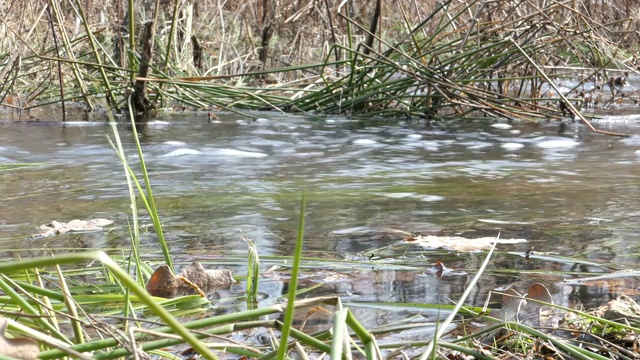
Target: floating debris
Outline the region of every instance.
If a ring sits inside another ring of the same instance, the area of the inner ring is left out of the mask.
[[[146,287],[147,291],[153,296],[169,298],[193,294],[198,294],[204,297],[219,290],[231,287],[236,281],[233,277],[231,270],[225,269],[207,270],[198,262],[194,262],[183,269],[179,275],[175,276],[167,264],[163,264],[155,270]]]
[[[489,250],[494,243],[503,244],[513,244],[527,242],[527,239],[500,239],[495,237],[469,238],[454,236],[439,236],[429,235],[425,236],[421,235],[417,235],[407,239],[408,242],[415,243],[424,247],[438,249],[436,248],[441,248],[463,252],[468,252],[485,250]]]
[[[55,221],[55,220],[48,224],[44,224],[39,227],[40,232],[31,236],[35,238],[49,237],[71,231],[85,232],[88,231],[99,231],[104,229],[102,227],[113,224],[113,220],[103,219],[80,220],[76,219],[67,223]]]

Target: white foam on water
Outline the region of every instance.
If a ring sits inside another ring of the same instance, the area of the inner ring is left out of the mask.
[[[369,233],[375,231],[373,228],[365,226],[356,226],[358,227],[354,227],[336,230],[332,231],[332,234],[337,235],[345,235],[364,234]]]
[[[571,139],[551,139],[549,140],[544,140],[535,144],[536,146],[544,149],[566,149],[574,147],[580,143]]]
[[[500,145],[501,147],[502,148],[509,151],[513,151],[518,150],[524,147],[524,144],[511,142],[506,142],[508,143],[503,143]]]
[[[186,144],[185,142],[179,141],[170,141],[172,140],[163,142],[163,144],[171,146],[177,146],[175,147],[185,146]]]
[[[640,135],[632,135],[628,137],[623,139],[622,138],[622,142],[627,145],[640,145]]]
[[[420,200],[427,202],[432,202],[441,201],[445,199],[445,197],[437,195],[426,195],[421,197],[420,196]]]
[[[472,150],[487,148],[492,146],[492,144],[488,142],[475,141],[469,142],[468,142],[461,144],[464,145],[467,149]]]
[[[407,139],[412,140],[418,140],[422,138],[422,135],[420,134],[409,134],[408,136],[407,134]]]
[[[504,130],[508,130],[512,128],[512,125],[504,123],[496,123],[491,125],[492,128]]]
[[[355,145],[371,145],[378,144],[378,142],[374,140],[370,139],[357,139],[353,141],[354,146]]]
[[[219,149],[219,154],[223,155],[236,157],[255,158],[261,158],[269,156],[266,153],[237,150],[235,149],[223,148],[225,149]]]
[[[401,193],[382,193],[382,195],[387,197],[399,199],[404,198],[411,197],[415,194],[413,193],[403,193],[399,192]]]
[[[109,125],[109,123],[104,121],[68,121],[64,122],[59,123],[64,127],[87,127],[100,126],[104,126]]]
[[[152,126],[168,126],[170,123],[166,121],[158,120],[155,120],[148,122],[147,125]]]
[[[161,156],[166,157],[172,157],[188,155],[197,155],[202,153],[198,150],[186,148],[181,148],[183,149],[177,149],[170,152]]]

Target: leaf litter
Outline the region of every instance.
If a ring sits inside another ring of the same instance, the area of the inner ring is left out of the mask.
[[[98,219],[82,220],[76,219],[68,222],[59,222],[54,220],[50,223],[41,225],[38,233],[32,235],[32,238],[41,238],[54,236],[59,234],[66,233],[71,231],[76,232],[99,231],[105,226],[113,224],[113,220],[103,219]]]
[[[32,339],[23,337],[17,338],[10,338],[6,336],[6,333],[8,322],[4,317],[0,317],[0,355],[25,360],[34,360],[38,358],[40,351],[38,343]]]
[[[502,309],[490,309],[489,316],[500,322],[521,324],[545,333],[550,337],[534,336],[532,345],[527,352],[526,358],[540,358],[555,359],[567,354],[553,344],[559,341],[580,342],[582,348],[594,353],[607,351],[612,359],[625,355],[637,358],[638,340],[636,330],[600,323],[597,319],[605,319],[637,328],[640,324],[640,305],[629,296],[622,295],[595,309],[582,314],[555,306],[551,295],[547,287],[539,283],[533,283],[524,296],[512,288],[501,294]],[[504,354],[507,356],[497,356],[501,359],[512,359],[509,354],[522,344],[520,339],[523,334],[512,326],[504,326],[489,332],[481,332],[471,340],[475,349],[484,352],[490,350],[492,354]],[[467,334],[472,330],[465,327],[472,322],[463,322],[463,333]],[[451,352],[446,355],[451,359],[461,359]],[[528,340],[532,340],[530,335],[524,335]]]
[[[230,288],[236,282],[230,269],[205,269],[201,263],[194,262],[182,269],[179,275],[174,275],[168,265],[164,264],[160,266],[155,270],[146,287],[150,295],[158,297],[169,298],[195,294],[198,294],[203,297],[216,291]]]

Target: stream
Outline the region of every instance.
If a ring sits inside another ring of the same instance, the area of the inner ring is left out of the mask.
[[[353,305],[366,327],[380,325],[396,319],[403,310],[385,308],[381,303],[424,303],[449,304],[460,296],[488,252],[427,248],[405,240],[410,234],[445,236],[523,238],[527,243],[500,244],[467,304],[483,306],[490,290],[503,290],[511,286],[523,292],[535,281],[545,284],[559,305],[595,307],[621,294],[637,295],[639,283],[634,275],[596,283],[565,282],[620,271],[637,270],[640,242],[637,225],[640,214],[640,127],[635,125],[640,116],[622,112],[593,123],[598,127],[636,134],[624,139],[591,133],[582,125],[571,123],[561,135],[556,122],[539,125],[464,121],[433,125],[398,121],[375,122],[326,117],[313,118],[272,113],[254,113],[258,119],[223,113],[218,123],[208,123],[206,113],[160,115],[139,133],[144,157],[170,249],[180,266],[196,260],[210,266],[231,268],[236,275],[246,275],[247,238],[256,244],[265,271],[260,287],[264,303],[275,302],[287,289],[286,274],[265,272],[272,265],[287,270],[295,244],[302,191],[307,200],[303,274],[300,286],[313,288],[303,296],[337,294]],[[21,258],[74,251],[100,249],[119,256],[129,251],[130,200],[123,168],[106,137],[114,138],[110,127],[100,123],[4,123],[0,123],[0,165],[30,163],[0,171],[2,185],[0,223],[0,259]],[[104,231],[65,234],[44,238],[32,236],[43,223],[105,217],[116,222]],[[157,266],[162,258],[147,212],[140,210],[144,259]],[[139,175],[139,165],[130,130],[123,124],[118,128],[130,163]],[[439,260],[450,270],[439,277],[431,270]],[[236,296],[244,293],[244,283],[231,289]],[[534,250],[528,259],[523,254],[533,246]]]

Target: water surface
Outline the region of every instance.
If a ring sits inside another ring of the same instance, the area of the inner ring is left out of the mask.
[[[563,279],[635,268],[640,245],[637,222],[640,211],[640,135],[618,138],[594,134],[572,123],[565,134],[557,134],[557,124],[493,126],[491,122],[450,123],[427,127],[422,123],[388,122],[384,125],[337,118],[312,118],[263,113],[257,121],[235,115],[223,115],[220,123],[207,123],[206,114],[168,116],[152,122],[139,134],[147,166],[171,250],[180,264],[196,259],[216,267],[231,267],[236,274],[246,274],[246,236],[257,244],[265,268],[280,264],[285,271],[289,263],[281,256],[292,256],[301,192],[306,190],[308,201],[303,286],[324,285],[305,295],[338,294],[351,303],[448,303],[461,294],[487,253],[427,249],[406,242],[401,232],[471,237],[496,236],[527,239],[528,243],[500,246],[468,304],[483,305],[489,290],[514,286],[522,292],[531,282],[544,282],[560,304],[594,306],[638,286],[634,277],[619,287],[565,285]],[[78,123],[63,127],[59,124],[7,123],[0,124],[0,163],[43,163],[37,166],[1,171],[0,258],[15,258],[86,249],[100,249],[121,255],[128,247],[129,196],[122,167],[106,138],[112,135],[109,126]],[[38,226],[53,220],[68,221],[73,219],[106,218],[117,222],[109,231],[44,238],[30,238]],[[261,287],[266,304],[288,291],[285,276],[265,275]],[[143,216],[143,243],[145,258],[155,264],[161,259],[148,218]],[[378,310],[356,309],[369,325],[381,325],[400,315],[378,305]],[[610,117],[597,126],[640,134],[630,115]],[[139,164],[129,130],[124,126],[118,127],[133,167]],[[439,260],[453,270],[440,278],[428,270]],[[535,255],[526,260],[522,254],[534,245]]]

